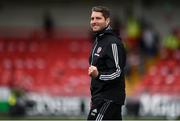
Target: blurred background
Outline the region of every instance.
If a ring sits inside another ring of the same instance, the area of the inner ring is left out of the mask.
[[[180,50],[180,1],[176,0],[98,0],[6,0],[1,0],[0,3],[0,119],[85,119],[88,113],[90,101],[90,79],[87,74],[88,66],[88,58],[93,41],[89,25],[90,20],[91,8],[97,5],[104,5],[111,9],[112,17],[111,26],[116,33],[121,37],[127,52],[126,81],[126,95],[127,93],[126,103],[123,109],[123,119],[180,119]]]

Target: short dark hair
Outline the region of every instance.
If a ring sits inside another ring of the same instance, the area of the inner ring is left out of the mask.
[[[105,19],[110,18],[110,12],[109,8],[108,8],[104,6],[96,6],[92,7],[92,13],[93,11],[97,12],[101,12]]]

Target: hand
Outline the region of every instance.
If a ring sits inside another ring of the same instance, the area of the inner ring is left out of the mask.
[[[88,70],[88,75],[94,78],[96,78],[97,77],[99,73],[96,66],[93,66],[91,65]]]

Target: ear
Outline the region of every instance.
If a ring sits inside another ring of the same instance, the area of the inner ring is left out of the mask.
[[[106,25],[109,25],[110,23],[110,18],[107,18],[106,21]]]

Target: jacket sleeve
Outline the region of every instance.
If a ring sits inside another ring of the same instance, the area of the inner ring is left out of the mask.
[[[120,45],[115,43],[109,43],[106,50],[107,55],[107,59],[105,59],[105,63],[106,63],[108,69],[105,70],[107,71],[103,71],[99,72],[98,78],[103,81],[109,82],[108,81],[114,80],[119,77],[120,77],[121,73],[122,72],[121,67],[124,57],[124,52],[122,47],[124,47]]]

